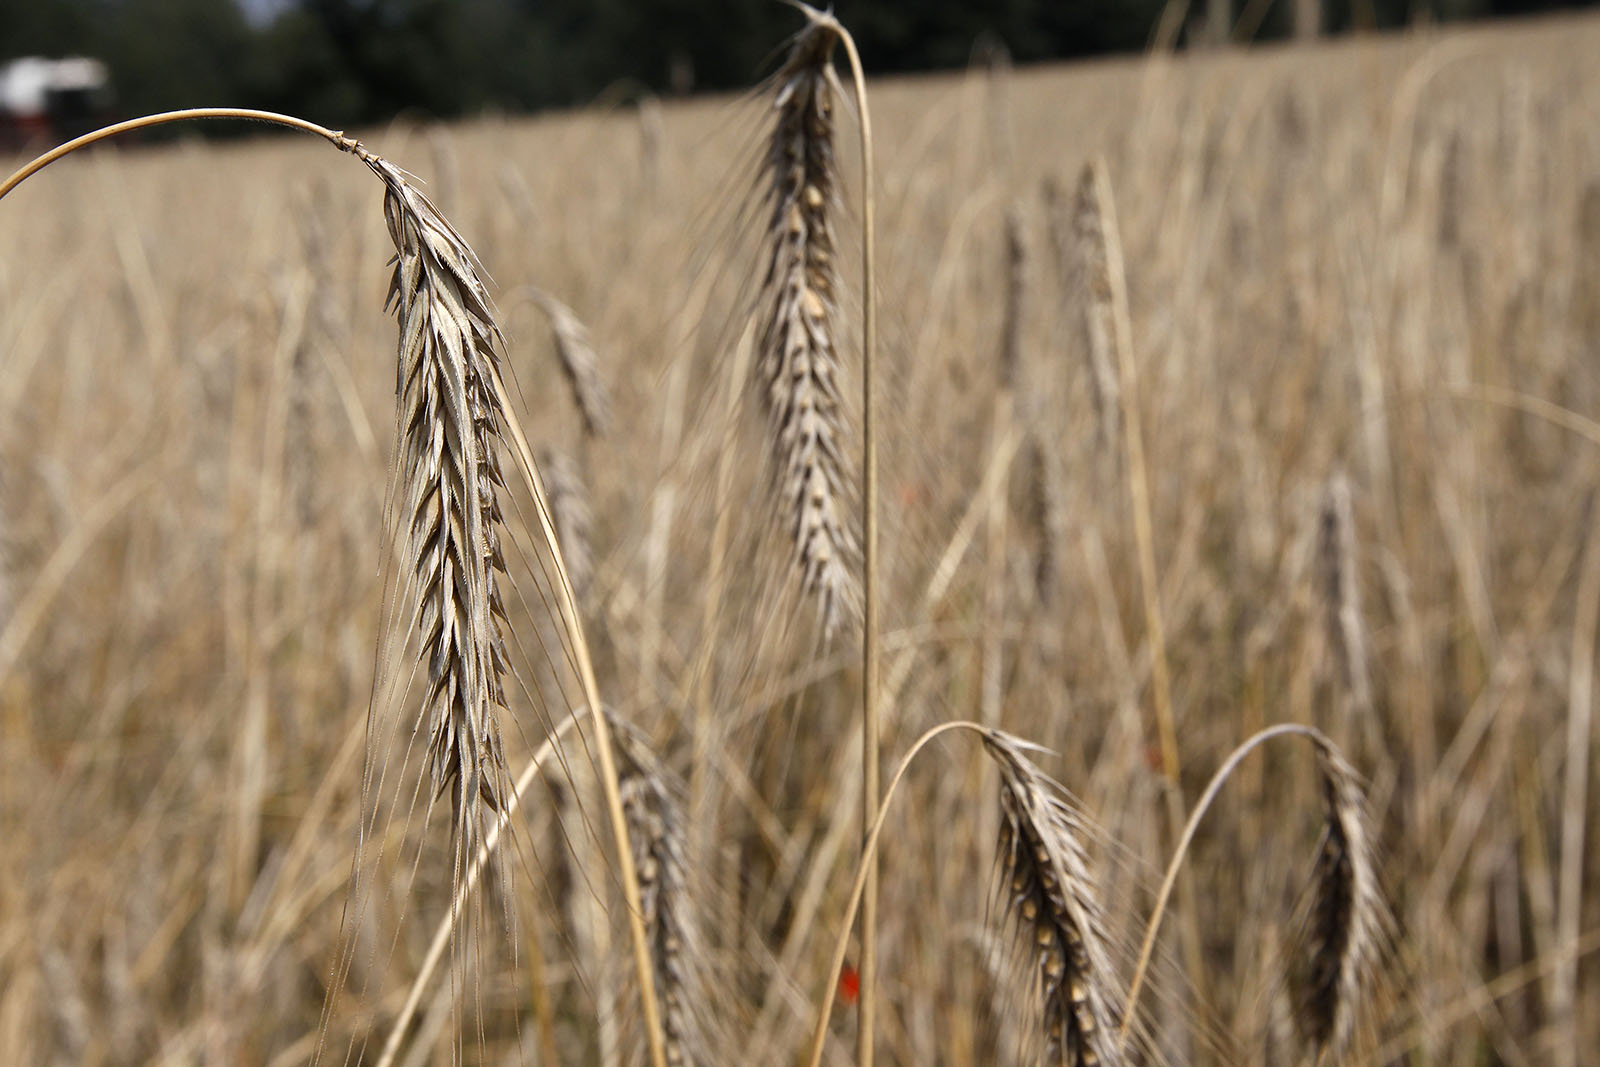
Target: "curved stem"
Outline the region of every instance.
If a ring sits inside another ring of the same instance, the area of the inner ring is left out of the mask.
[[[361,146],[357,140],[303,119],[274,112],[239,108],[194,108],[149,115],[113,124],[91,132],[60,145],[29,162],[0,183],[0,198],[4,197],[23,181],[52,163],[84,147],[126,133],[188,120],[240,120],[261,122],[300,130],[323,137],[343,151],[357,153]]]
[[[573,712],[546,738],[517,779],[500,816],[486,834],[476,856],[466,872],[447,913],[439,924],[405,1002],[393,1023],[375,1067],[390,1067],[398,1053],[402,1039],[421,1002],[422,997],[459,921],[467,902],[502,835],[519,808],[521,796],[531,784],[545,762],[554,753],[556,742],[590,709],[580,708]]]
[[[863,854],[831,962],[826,973],[829,986],[825,993],[814,1031],[808,1067],[819,1067],[831,1018],[838,976],[842,969],[856,915],[861,907],[870,871],[874,871],[878,840],[890,805],[897,788],[915,757],[935,738],[950,731],[964,729],[985,736],[992,732],[980,724],[964,720],[957,720],[933,727],[920,736],[900,762],[877,809],[863,848]],[[866,930],[863,926],[863,954],[867,943]]]
[[[1444,386],[1448,395],[1459,398],[1471,399],[1521,412],[1567,430],[1595,444],[1600,445],[1600,424],[1558,404],[1538,396],[1489,383],[1465,383]]]
[[[1140,990],[1152,955],[1154,942],[1182,865],[1200,823],[1224,785],[1244,757],[1267,741],[1283,735],[1298,735],[1308,738],[1319,747],[1330,745],[1326,736],[1314,728],[1297,724],[1280,724],[1259,731],[1236,748],[1213,777],[1190,815],[1172,856],[1150,917],[1124,1007],[1122,1023],[1119,1032],[1119,1045],[1125,1044]]]

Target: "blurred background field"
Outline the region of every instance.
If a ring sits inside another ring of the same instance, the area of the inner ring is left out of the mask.
[[[1122,231],[1183,791],[1191,803],[1232,745],[1272,721],[1310,722],[1332,734],[1371,783],[1389,889],[1404,935],[1367,1063],[1576,1064],[1600,1044],[1600,861],[1590,720],[1600,573],[1600,20],[1565,18],[1317,44],[1014,69],[998,55],[963,74],[900,76],[872,83],[879,172],[881,409],[888,758],[936,721],[981,718],[1051,749],[1040,761],[1100,820],[1112,924],[1135,939],[1171,845],[1152,718],[1151,667],[1121,445],[1101,432],[1071,261],[1073,196],[1086,160],[1105,158]],[[13,1063],[298,1063],[312,1054],[338,945],[360,807],[363,745],[381,623],[394,394],[394,326],[383,311],[389,250],[376,186],[351,162],[306,139],[96,149],[33,178],[0,206],[0,1059]],[[727,1064],[793,1062],[810,1027],[855,860],[857,744],[854,636],[824,645],[786,582],[784,548],[768,529],[757,413],[731,380],[757,256],[748,236],[766,108],[756,97],[661,100],[440,125],[405,119],[358,132],[370,147],[419,176],[492,274],[532,444],[565,454],[587,487],[594,575],[586,600],[605,695],[683,781]],[[1006,1063],[1008,1005],[991,936],[995,780],[976,750],[952,741],[917,765],[893,814],[883,860],[881,1054],[886,1064]],[[1278,941],[1311,865],[1319,815],[1307,758],[1270,753],[1247,765],[1200,836],[1186,890],[1198,923],[1198,972],[1169,922],[1164,996],[1148,1003],[1166,1058],[1191,1063],[1288,1063]],[[609,952],[625,951],[622,921],[587,906],[593,834],[559,789],[531,792],[517,902],[518,963],[482,961],[481,1032],[458,1047],[447,985],[429,999],[408,1063],[603,1062]],[[358,961],[369,995],[338,1003],[326,1027],[333,1054],[393,1018],[447,898],[446,847],[408,826],[423,855],[415,885],[375,896]],[[566,302],[588,326],[615,412],[609,434],[585,435],[531,286]],[[548,708],[566,707],[555,671],[523,680]],[[525,705],[512,745],[520,759],[544,728]],[[1019,340],[1015,388],[1000,373],[1008,316]],[[849,1006],[842,1007],[831,1062],[847,1062]]]

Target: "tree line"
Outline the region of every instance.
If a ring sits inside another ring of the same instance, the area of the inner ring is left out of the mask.
[[[380,122],[403,112],[435,117],[575,105],[606,98],[746,86],[768,71],[785,37],[800,25],[796,12],[777,0],[47,0],[0,0],[0,61],[28,54],[98,56],[110,66],[120,113],[135,114],[206,103],[269,108],[298,114],[338,127]],[[873,73],[959,68],[980,57],[1004,53],[1020,63],[1144,49],[1168,5],[1153,0],[836,0],[835,11],[851,28]],[[1234,25],[1256,39],[1286,36],[1310,11],[1321,33],[1402,26],[1422,12],[1441,19],[1525,12],[1562,5],[1529,0],[1196,0],[1178,26],[1177,45],[1192,44]]]

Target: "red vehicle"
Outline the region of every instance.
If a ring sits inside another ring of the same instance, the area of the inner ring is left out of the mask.
[[[109,120],[112,97],[109,73],[105,63],[88,57],[46,58],[25,56],[0,66],[0,150],[9,151],[48,147],[94,129]]]

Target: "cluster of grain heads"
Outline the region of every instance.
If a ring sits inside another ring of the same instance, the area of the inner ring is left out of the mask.
[[[985,731],[983,743],[999,769],[1002,819],[999,840],[999,911],[1015,933],[1018,952],[1042,1023],[1043,1064],[1065,1067],[1118,1064],[1125,1061],[1117,1037],[1120,1021],[1115,978],[1105,932],[1107,928],[1084,844],[1086,822],[1058,786],[1024,755],[1022,743],[998,731]]]
[[[501,408],[492,382],[503,341],[471,250],[447,220],[392,164],[370,155],[365,161],[385,184],[384,211],[396,255],[388,301],[399,320],[396,504],[402,520],[402,570],[416,591],[415,625],[428,678],[424,707],[428,722],[430,773],[435,790],[451,789],[459,858],[472,855],[488,809],[499,809],[506,771],[498,720],[505,701],[502,680],[508,665],[501,627],[505,614],[496,577],[505,571],[500,542]]]
[[[854,565],[860,550],[849,519],[855,492],[849,466],[852,436],[841,391],[840,282],[832,217],[837,211],[838,177],[835,153],[835,109],[839,85],[830,59],[840,33],[832,21],[812,17],[797,37],[777,77],[776,118],[765,159],[767,220],[763,252],[765,263],[758,300],[756,381],[767,416],[779,520],[787,531],[804,591],[815,599],[827,636],[861,612],[861,593]]]
[[[763,239],[765,262],[753,325],[757,349],[755,382],[767,414],[778,511],[803,592],[817,602],[824,642],[849,620],[859,620],[861,629],[862,827],[865,867],[856,1059],[861,1067],[873,1067],[875,1032],[877,866],[865,849],[878,803],[880,742],[877,556],[877,451],[874,410],[875,269],[873,147],[864,73],[853,38],[833,15],[791,0],[807,19],[775,77],[775,120],[765,157],[764,202],[769,215]],[[846,461],[852,450],[840,385],[840,282],[833,226],[839,189],[834,140],[836,98],[843,93],[830,57],[841,46],[849,62],[861,152],[861,249],[862,253],[860,486],[852,485]],[[847,516],[852,499],[860,499],[861,535],[858,543]],[[859,558],[859,581],[852,565]]]
[[[588,330],[572,309],[545,291],[535,288],[531,295],[550,321],[556,352],[587,435],[592,438],[605,436],[610,430],[612,418],[612,404]]]
[[[1297,1029],[1318,1062],[1336,1062],[1349,1049],[1366,1008],[1372,1000],[1393,935],[1393,921],[1379,884],[1370,822],[1360,777],[1330,741],[1314,737],[1324,812],[1324,826],[1316,857],[1304,920],[1298,934],[1290,977]]]

